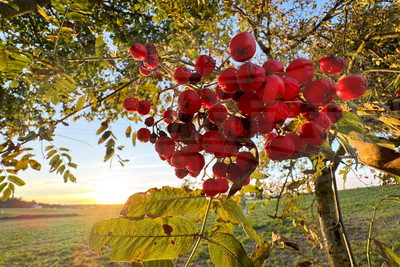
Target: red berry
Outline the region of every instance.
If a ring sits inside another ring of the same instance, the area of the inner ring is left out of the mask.
[[[265,148],[266,155],[271,159],[274,160],[283,160],[289,158],[291,154],[295,151],[295,148],[292,139],[286,136],[278,136],[273,138],[268,142],[266,143]]]
[[[314,75],[314,70],[312,61],[308,59],[303,58],[299,58],[290,62],[286,69],[286,75],[294,78],[301,84],[311,81]]]
[[[175,174],[179,179],[183,179],[185,177],[189,174],[189,171],[186,169],[179,169],[175,168]]]
[[[266,140],[267,139],[269,139],[269,140],[278,136],[276,133],[272,132],[271,132],[265,135]]]
[[[182,92],[181,92],[178,99],[178,107],[181,112],[185,114],[193,114],[199,111],[199,110],[201,106],[201,100],[198,94],[193,90],[187,90]]]
[[[149,127],[153,126],[155,121],[154,117],[149,117],[145,119],[144,124]]]
[[[122,104],[123,107],[126,111],[131,112],[137,111],[139,101],[135,98],[133,97],[129,97],[124,100]]]
[[[185,66],[181,66],[176,69],[174,73],[174,78],[175,82],[179,85],[184,85],[188,83],[189,82],[189,78],[192,74],[190,70],[186,67]]]
[[[145,47],[147,52],[147,54],[152,54],[156,55],[157,53],[155,45],[152,43],[146,43]]]
[[[203,77],[207,77],[207,76],[211,75],[214,70],[216,65],[216,61],[210,56],[206,55],[202,55],[196,60],[195,64],[195,68],[198,73]]]
[[[301,114],[302,103],[298,98],[294,98],[294,99],[287,101],[285,101],[286,104],[288,108],[289,113],[288,114],[288,118],[292,118],[296,117]]]
[[[343,116],[343,110],[341,106],[336,104],[329,104],[322,109],[321,112],[322,113],[326,114],[329,118],[331,123],[337,123]]]
[[[239,69],[236,76],[240,87],[242,91],[248,92],[257,90],[264,82],[265,78],[265,70],[261,67],[255,64],[248,62],[244,64],[239,68]]]
[[[241,120],[239,118],[235,117],[231,117],[227,119],[226,119],[223,125],[223,129],[224,133],[227,137],[238,137],[242,135],[243,129],[243,124]]]
[[[199,83],[201,80],[201,76],[200,74],[196,72],[192,72],[191,76],[189,78],[188,82],[193,85]]]
[[[254,38],[251,33],[247,32],[243,32],[238,34],[234,37],[232,39],[229,46],[230,52],[231,55],[233,60],[240,62],[244,62],[249,59],[250,59],[254,56],[256,49],[256,43]]]
[[[175,167],[176,168],[180,169],[186,167],[187,163],[188,163],[187,158],[187,154],[181,151],[176,151],[172,154],[171,161],[171,165]]]
[[[149,102],[145,100],[140,100],[142,101],[139,101],[137,106],[137,110],[140,115],[145,115],[149,114],[150,110],[151,107],[150,102]]]
[[[258,133],[263,134],[265,134],[271,132],[275,127],[275,123],[272,116],[269,115],[271,114],[266,114],[264,111],[257,116],[256,120],[255,120],[258,126]]]
[[[273,120],[275,122],[281,122],[285,121],[289,114],[289,110],[287,105],[285,102],[281,101],[278,101],[268,106],[267,107],[265,110],[265,116],[267,116]]]
[[[134,43],[130,48],[130,53],[134,59],[138,60],[142,60],[147,57],[147,52],[146,47],[139,43]]]
[[[181,142],[185,143],[185,144],[194,142],[195,141],[198,134],[196,127],[193,123],[189,122],[189,123],[180,124],[178,133],[179,139]]]
[[[284,71],[284,67],[282,62],[274,59],[272,60],[267,60],[262,66],[264,69],[266,73],[274,74],[275,73],[283,73]]]
[[[219,185],[219,184],[216,180],[216,179],[211,178],[213,179],[208,179],[203,182],[203,189],[204,193],[208,196],[213,197],[218,194],[220,190]]]
[[[150,69],[154,69],[157,68],[158,64],[159,64],[157,58],[152,54],[151,54],[147,56],[143,61],[144,66]]]
[[[330,74],[342,74],[345,66],[346,65],[346,61],[342,58],[337,56],[327,56],[329,57],[325,57],[320,60],[320,68],[323,73]]]
[[[313,105],[318,106],[322,106],[327,104],[331,102],[336,96],[336,85],[330,80],[325,78],[321,78],[321,79],[314,80],[308,83],[305,87],[303,91],[304,98],[305,98],[307,102]]]
[[[227,168],[227,164],[223,162],[217,162],[213,165],[212,169],[214,176],[219,177],[226,177]]]
[[[250,152],[246,151],[241,151],[243,152],[239,152],[236,156],[236,162],[240,168],[244,170],[248,170],[255,167],[257,164],[258,166],[258,162],[254,155]]]
[[[232,98],[233,94],[224,92],[221,88],[220,86],[217,86],[215,91],[216,93],[216,95],[217,99],[222,101],[227,100]]]
[[[175,142],[170,138],[166,136],[160,136],[155,143],[155,149],[158,153],[160,155],[166,157],[170,157],[173,153],[175,149]]]
[[[170,124],[174,119],[174,117],[177,117],[177,112],[171,109],[167,109],[163,114],[163,120],[166,124]]]
[[[285,88],[285,92],[283,96],[283,99],[286,100],[290,100],[298,96],[299,92],[300,92],[300,88],[299,84],[297,80],[291,77],[282,77],[283,80]]]
[[[186,167],[189,171],[198,175],[203,168],[205,164],[205,160],[203,155],[199,153],[191,153],[193,154],[188,154],[187,160],[188,160],[187,166]]]
[[[310,122],[308,123],[303,124],[300,130],[300,138],[305,142],[309,144],[309,145],[316,146],[323,144],[327,136],[326,130],[320,125],[314,122]]]
[[[205,132],[202,138],[202,146],[205,151],[209,153],[215,153],[221,151],[223,151],[225,138],[223,134],[219,131],[209,131]]]
[[[319,112],[317,117],[316,118],[309,120],[316,123],[320,125],[325,129],[327,129],[329,128],[331,123],[329,117],[324,113]]]
[[[253,92],[249,92],[244,94],[239,98],[238,105],[238,109],[241,114],[250,116],[255,117],[263,111],[264,105],[263,101],[261,101],[257,94]]]
[[[144,66],[142,62],[141,62],[139,66],[139,71],[142,75],[147,76],[151,74],[153,70],[151,69],[149,69]]]
[[[145,128],[142,128],[137,131],[137,138],[140,142],[144,142],[145,143],[149,141],[150,139],[150,135],[151,133],[149,129]]]
[[[218,184],[218,189],[219,193],[223,193],[227,192],[229,188],[229,184],[226,178],[217,178],[216,180]]]
[[[212,122],[217,125],[221,125],[225,120],[227,117],[227,111],[226,107],[220,104],[219,104],[212,106],[208,111],[208,119]]]
[[[283,97],[285,93],[285,86],[283,81],[282,78],[277,75],[273,74],[271,75],[267,75],[265,78],[265,82],[259,89],[258,87],[257,93],[259,96],[265,103],[270,104]]]
[[[298,134],[291,132],[290,132],[285,135],[288,137],[292,140],[294,147],[295,151],[297,152],[302,151],[305,145],[305,143],[300,137]]]
[[[230,157],[234,156],[237,152],[237,146],[235,142],[233,140],[225,139],[223,146],[223,150],[218,151],[214,153],[215,157],[218,158],[223,158]]]
[[[343,99],[348,100],[352,100],[357,98],[364,94],[367,89],[367,80],[365,77],[357,75],[350,75],[340,80],[337,84],[337,96]]]
[[[396,92],[395,96],[398,98],[400,98],[400,92]]]
[[[229,163],[227,167],[227,176],[226,178],[232,181],[234,181],[242,176],[244,173],[243,169],[241,169],[237,163]]]
[[[206,108],[208,109],[212,107],[217,101],[217,97],[215,92],[213,90],[206,88],[205,88],[201,90],[200,89],[199,96],[201,100],[201,105]]]
[[[231,67],[226,69],[221,72],[218,78],[218,83],[222,90],[227,93],[233,93],[238,90],[239,90],[239,85],[236,77],[238,70],[235,68]]]

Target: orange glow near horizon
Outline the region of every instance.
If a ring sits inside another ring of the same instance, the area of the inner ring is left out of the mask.
[[[133,194],[131,186],[127,183],[120,181],[117,183],[111,180],[105,180],[98,186],[94,192],[90,194],[90,197],[94,197],[96,204],[124,204],[129,197],[129,196]]]

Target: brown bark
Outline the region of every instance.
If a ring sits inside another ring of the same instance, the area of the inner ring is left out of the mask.
[[[0,3],[0,14],[2,18],[10,18],[18,16],[35,11],[37,11],[37,5],[41,6],[42,7],[51,4],[51,0],[16,0],[12,1],[12,3],[20,8],[17,10],[13,8],[13,7],[9,5],[4,3]]]
[[[319,175],[315,181],[315,191],[317,203],[320,226],[320,230],[322,235],[324,248],[327,253],[328,259],[330,266],[338,266],[342,267],[347,266],[351,266],[349,255],[348,255],[338,222],[338,216],[336,210],[334,194],[332,186],[332,177],[330,168],[326,166],[325,168],[321,170],[321,175]],[[335,171],[340,162],[340,158],[337,156],[343,155],[345,151],[341,147],[332,163],[333,172]]]

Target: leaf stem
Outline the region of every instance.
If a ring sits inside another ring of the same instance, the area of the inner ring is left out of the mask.
[[[193,249],[185,265],[185,267],[188,267],[193,258],[194,255],[203,238],[204,232],[205,232],[206,224],[208,217],[212,201],[213,198],[211,197],[210,196],[209,200],[205,215],[203,221],[199,236]]]

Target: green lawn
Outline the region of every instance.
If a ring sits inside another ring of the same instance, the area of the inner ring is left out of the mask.
[[[90,229],[95,222],[117,216],[121,206],[105,206],[87,210],[80,209],[68,210],[42,209],[0,209],[0,217],[13,216],[24,214],[77,214],[81,216],[22,220],[0,220],[0,266],[121,266],[130,264],[114,263],[109,261],[107,252],[103,255],[95,255],[88,246],[88,240]],[[356,257],[361,266],[366,265],[365,247],[369,221],[373,211],[372,207],[385,195],[394,194],[400,195],[400,189],[392,187],[373,187],[369,188],[345,190],[340,192],[340,198],[345,222]],[[322,251],[313,247],[310,243],[304,240],[305,236],[300,229],[293,228],[292,220],[288,219],[283,221],[269,218],[266,214],[273,214],[276,201],[272,200],[268,205],[263,206],[264,201],[256,201],[256,210],[248,215],[254,227],[266,242],[270,240],[272,231],[283,235],[299,244],[301,253],[324,263]],[[374,238],[391,246],[400,254],[400,204],[392,202],[385,202],[378,213],[374,230]],[[305,260],[305,258],[294,253],[281,249],[274,249],[264,266],[293,266],[297,263]],[[207,244],[203,243],[198,250],[193,266],[205,266],[210,265],[208,258]],[[248,250],[254,249],[252,242],[244,234],[241,228],[236,228],[235,233],[240,241],[244,243]],[[305,206],[310,206],[314,197],[309,195],[298,201]],[[374,254],[376,267],[382,260]],[[303,213],[308,218],[313,218],[310,211]],[[251,205],[255,201],[248,201],[247,206]],[[179,261],[177,265],[181,266],[183,261]],[[316,207],[314,207],[314,215],[316,215]],[[313,223],[312,219],[308,223]]]

